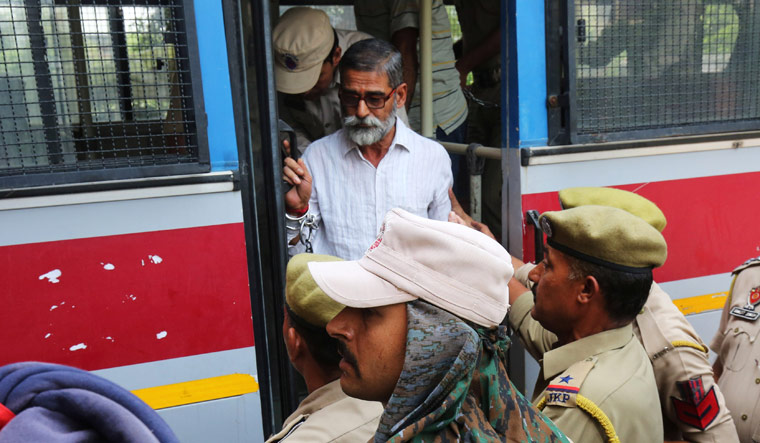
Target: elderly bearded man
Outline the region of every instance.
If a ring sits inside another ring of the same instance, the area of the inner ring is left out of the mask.
[[[513,387],[505,368],[508,343],[505,327],[500,325],[509,307],[507,287],[512,271],[508,253],[495,241],[465,226],[425,219],[395,208],[387,214],[380,235],[360,260],[351,262],[309,263],[309,269],[316,283],[330,297],[347,307],[328,323],[327,332],[338,340],[342,355],[340,384],[345,393],[353,397],[382,402],[385,408],[374,438],[374,442],[427,441],[521,441],[566,442],[567,438]]]
[[[383,40],[370,39],[355,43],[346,51],[339,64],[341,84],[339,93],[344,117],[344,128],[311,144],[298,163],[289,158],[285,160],[284,175],[286,180],[295,186],[285,195],[288,225],[293,230],[307,217],[321,223],[312,241],[313,252],[357,260],[373,240],[386,212],[392,208],[399,207],[417,215],[445,221],[451,208],[448,191],[452,183],[449,157],[442,146],[411,131],[395,114],[405,104],[407,87],[402,78],[403,70],[399,51]],[[302,252],[302,245],[291,246],[291,252]]]

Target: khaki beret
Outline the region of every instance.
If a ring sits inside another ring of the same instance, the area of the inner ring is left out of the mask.
[[[595,205],[617,207],[643,219],[659,231],[662,232],[667,222],[664,214],[653,202],[637,194],[631,192],[613,188],[597,187],[576,187],[559,190],[559,199],[563,210],[585,205]]]
[[[307,322],[318,327],[325,327],[330,320],[345,307],[326,295],[315,282],[308,267],[308,262],[324,262],[343,261],[339,258],[325,255],[303,253],[294,256],[288,263],[286,273],[286,302],[291,311]]]
[[[547,244],[560,251],[577,258],[613,269],[628,272],[645,272],[664,263],[667,256],[667,245],[660,232],[640,218],[626,211],[614,207],[593,205],[586,205],[558,211],[545,212],[540,218],[542,229],[547,236]]]

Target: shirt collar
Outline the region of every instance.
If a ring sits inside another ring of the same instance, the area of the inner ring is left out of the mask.
[[[543,374],[545,379],[549,380],[575,363],[588,357],[625,346],[633,337],[632,325],[629,324],[620,328],[609,330],[586,337],[549,351],[544,354],[543,363]]]
[[[396,130],[388,152],[393,151],[394,147],[398,145],[408,151],[411,151],[411,138],[410,134],[412,131],[408,128],[397,114],[396,119],[395,128]],[[350,152],[354,150],[358,150],[358,145],[349,138],[346,131],[342,130],[345,141],[345,150],[343,154],[344,157]]]
[[[311,392],[299,405],[296,411],[285,421],[286,423],[300,415],[309,415],[318,411],[346,397],[340,386],[340,380],[335,380]]]

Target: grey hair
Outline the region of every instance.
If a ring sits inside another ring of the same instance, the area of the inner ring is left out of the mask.
[[[391,88],[397,88],[403,81],[403,66],[400,52],[391,44],[383,40],[377,39],[366,39],[358,42],[352,45],[343,55],[340,61],[339,68],[341,74],[347,70],[354,70],[364,72],[375,72],[386,75]]]

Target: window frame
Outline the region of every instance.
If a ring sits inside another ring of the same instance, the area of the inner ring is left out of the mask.
[[[577,81],[576,48],[576,23],[575,8],[576,0],[566,0],[559,2],[546,2],[546,65],[548,136],[548,144],[552,146],[563,145],[596,144],[623,142],[633,142],[674,137],[688,137],[695,140],[708,139],[727,133],[746,132],[755,132],[760,130],[760,117],[753,119],[716,121],[688,124],[674,123],[655,128],[592,132],[587,129],[580,133],[578,123],[579,115]]]
[[[177,21],[177,33],[184,35],[186,45],[175,45],[177,60],[186,60],[187,66],[182,66],[190,76],[190,86],[188,91],[191,95],[192,105],[186,111],[186,121],[194,121],[195,129],[190,135],[197,149],[196,160],[185,162],[148,165],[143,165],[143,156],[119,159],[103,159],[104,167],[97,169],[85,169],[69,171],[33,172],[26,173],[22,169],[18,175],[0,175],[0,190],[5,197],[13,195],[12,189],[120,180],[205,173],[211,170],[206,113],[205,109],[198,42],[195,21],[194,0],[180,0],[175,4],[181,4],[183,19]],[[59,126],[56,120],[56,101],[44,105],[51,109],[41,112],[43,118],[52,116],[55,125],[51,127],[48,121],[44,126],[48,158],[63,155],[55,137],[46,134],[50,131],[57,132]],[[126,6],[172,6],[176,3],[165,0],[134,0],[130,5],[106,0],[83,0],[73,7],[94,6],[119,7]],[[42,75],[35,69],[35,77],[52,85],[52,75],[47,61],[44,67],[38,66],[45,57],[46,47],[31,47],[32,53],[39,52],[33,58],[34,68],[40,67],[43,71]],[[126,128],[126,124],[136,121],[123,118],[126,111],[134,114],[134,110],[124,110],[120,105],[121,121],[113,122],[89,122],[89,126],[94,131],[104,127],[119,127]],[[53,6],[63,6],[72,7],[71,2],[66,0],[53,0]],[[131,94],[126,98],[120,93],[118,100],[122,103],[129,100],[129,109],[135,97]],[[27,16],[27,27],[37,26],[42,29],[41,16],[35,25]],[[147,125],[162,124],[163,120],[146,120],[139,123]],[[116,88],[131,88],[129,84],[123,85],[120,81]],[[37,11],[41,11],[41,2],[36,0]],[[78,169],[77,162],[73,162],[69,168]],[[117,41],[112,41],[113,49],[117,51]],[[88,97],[85,107],[89,107],[91,103]],[[86,63],[86,59],[74,61]],[[86,89],[91,90],[92,86],[88,84]],[[48,92],[53,97],[52,87]],[[124,18],[120,17],[122,28]],[[155,134],[158,138],[164,134]],[[130,63],[124,59],[124,64]],[[123,74],[129,76],[129,71]]]

